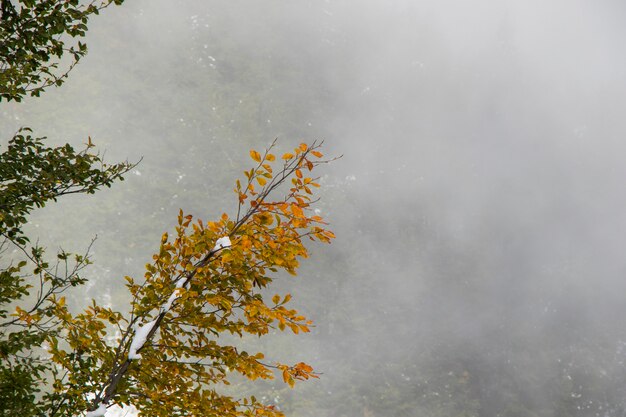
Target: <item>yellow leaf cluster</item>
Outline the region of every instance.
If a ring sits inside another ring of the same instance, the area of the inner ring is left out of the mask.
[[[263,362],[263,353],[250,353],[223,342],[218,336],[224,333],[240,337],[246,334],[261,336],[269,333],[271,329],[290,330],[296,334],[309,331],[310,321],[286,305],[291,299],[291,295],[275,295],[266,301],[263,290],[272,283],[272,273],[282,270],[295,275],[301,259],[308,256],[305,239],[329,243],[333,236],[321,217],[312,214],[312,187],[320,187],[315,178],[306,174],[323,162],[319,144],[301,144],[277,162],[270,148],[264,154],[251,149],[250,156],[257,166],[244,172],[245,180],[234,183],[239,207],[235,216],[224,214],[217,220],[204,223],[180,211],[174,234],[163,233],[159,248],[146,268],[143,283],[137,284],[133,278],[125,277],[132,299],[132,310],[125,316],[94,304],[84,312],[75,316],[69,314],[61,299],[57,304],[56,317],[63,321],[67,330],[62,344],[52,339],[50,351],[53,360],[71,376],[72,394],[84,399],[82,405],[94,410],[101,402],[135,405],[144,414],[158,417],[171,415],[173,410],[184,409],[188,415],[253,416],[282,416],[279,411],[258,402],[254,397],[238,400],[220,393],[219,384],[229,384],[229,376],[236,372],[250,379],[271,379],[275,368],[280,371],[285,382],[291,386],[297,381],[318,377],[306,363],[272,366]],[[130,346],[139,329],[152,322],[144,343],[137,349],[140,359],[129,358]],[[89,364],[77,365],[77,350],[90,358]],[[227,237],[230,245],[220,246],[215,243]],[[277,198],[273,195],[279,189],[285,192]],[[95,397],[88,405],[86,399]]]

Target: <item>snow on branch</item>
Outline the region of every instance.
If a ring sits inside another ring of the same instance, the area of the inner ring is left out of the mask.
[[[184,287],[186,280],[185,276],[184,278],[180,278],[176,281],[176,285],[174,290],[170,296],[167,302],[161,307],[160,311],[162,312],[166,312],[170,310],[173,303],[180,295],[181,291],[180,289]]]
[[[137,351],[142,348],[148,336],[155,324],[156,324],[157,320],[153,320],[136,329],[135,334],[130,347],[128,357],[129,360],[140,359],[142,354],[138,354]]]
[[[214,247],[212,251],[215,252],[224,248],[230,247],[231,246],[231,242],[228,236],[225,236],[218,239],[217,240]]]

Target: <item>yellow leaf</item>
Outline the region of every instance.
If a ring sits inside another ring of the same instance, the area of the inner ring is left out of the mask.
[[[250,150],[250,155],[253,160],[257,162],[260,162],[261,160],[261,156],[258,152],[254,150]]]
[[[273,161],[275,160],[275,156],[272,154],[267,154],[266,159],[269,161]]]
[[[257,177],[257,180],[260,185],[263,186],[266,184],[266,179],[262,177]]]
[[[290,153],[285,153],[282,157],[282,159],[287,160],[293,158],[294,155]]]
[[[304,214],[302,210],[299,206],[295,204],[291,204],[292,213],[297,217],[304,217]]]

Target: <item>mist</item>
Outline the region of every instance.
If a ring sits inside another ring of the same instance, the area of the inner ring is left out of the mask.
[[[320,379],[287,389],[277,382],[258,387],[290,416],[626,416],[626,263],[625,156],[626,58],[624,52],[626,5],[618,1],[409,1],[189,1],[135,0],[104,12],[90,23],[89,53],[62,87],[20,104],[3,105],[0,115],[2,138],[26,124],[53,143],[84,143],[89,134],[110,161],[144,159],[126,181],[91,197],[72,197],[37,212],[29,226],[45,245],[80,251],[98,234],[86,296],[124,306],[123,275],[141,276],[164,231],[172,228],[179,208],[207,220],[234,209],[233,182],[248,165],[248,149],[267,147],[275,137],[283,150],[303,141],[324,140],[325,154],[343,157],[325,168],[319,207],[338,237],[329,247],[314,246],[297,279],[277,278],[277,288],[294,293],[294,304],[317,324],[312,334],[300,337],[278,335],[258,343],[265,350],[312,363],[322,374]]]

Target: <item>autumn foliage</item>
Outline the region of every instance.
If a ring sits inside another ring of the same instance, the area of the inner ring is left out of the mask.
[[[252,150],[250,155],[255,164],[235,186],[238,209],[233,215],[224,214],[215,221],[204,222],[180,211],[174,235],[163,234],[159,247],[142,280],[126,277],[132,300],[131,312],[124,314],[94,304],[77,316],[70,313],[62,298],[56,299],[54,319],[60,321],[63,331],[48,340],[51,357],[55,363],[54,390],[62,394],[51,415],[69,415],[102,409],[113,404],[133,404],[146,416],[281,416],[281,412],[253,398],[238,399],[225,395],[221,388],[235,372],[253,380],[279,377],[292,387],[295,381],[318,377],[306,363],[286,364],[267,359],[263,353],[249,353],[231,343],[245,334],[261,336],[275,328],[295,333],[308,332],[311,322],[289,306],[290,294],[267,296],[272,275],[281,269],[295,275],[301,258],[307,258],[306,240],[330,242],[334,235],[311,209],[314,189],[320,186],[311,174],[317,166],[328,162],[319,151],[320,144],[300,145],[291,152],[278,157],[273,154],[274,144],[263,153]]]

